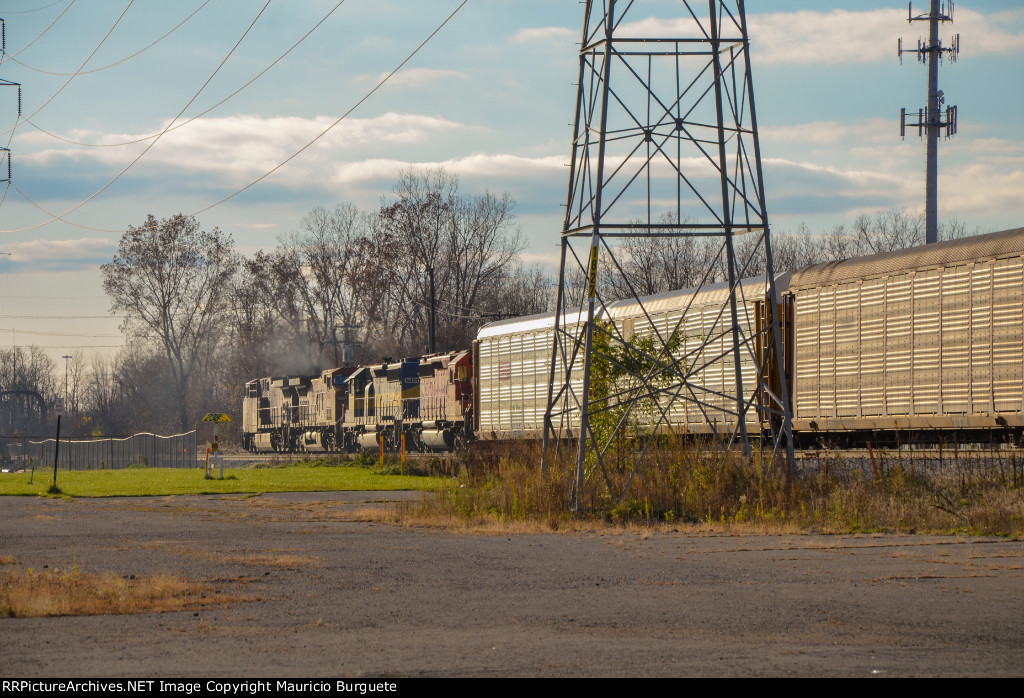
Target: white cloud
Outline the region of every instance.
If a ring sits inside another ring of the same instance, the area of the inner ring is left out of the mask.
[[[894,59],[899,37],[904,39],[904,46],[916,46],[917,37],[927,35],[927,25],[920,23],[909,26],[903,9],[879,9],[867,11],[832,10],[828,12],[804,11],[748,14],[748,33],[753,57],[757,65],[788,64],[846,64],[890,60]],[[946,46],[954,33],[963,35],[963,56],[968,57],[989,53],[1010,54],[1024,51],[1024,10],[1014,10],[985,15],[975,11],[957,8],[952,26],[946,23],[940,36]],[[650,17],[621,25],[618,34],[642,37],[701,36],[700,32],[692,18],[666,19]]]
[[[1018,168],[1010,171],[1002,167],[994,167],[991,163],[979,162],[960,169],[950,169],[939,176],[940,210],[944,209],[957,212],[957,216],[968,220],[977,216],[984,216],[994,210],[1019,210],[1021,194],[1024,189],[1024,163],[1018,163]]]
[[[565,157],[553,156],[531,158],[507,154],[485,154],[477,153],[465,157],[433,162],[412,162],[393,159],[372,159],[338,165],[331,180],[339,184],[350,184],[367,181],[392,179],[404,169],[431,169],[442,167],[459,176],[498,177],[504,179],[525,178],[550,174],[564,169]]]
[[[851,140],[863,143],[877,143],[885,147],[890,147],[899,143],[898,135],[891,119],[873,119],[868,121],[855,123],[842,123],[834,121],[821,121],[759,128],[759,135],[762,145],[769,147],[776,145],[786,146],[789,151],[794,144],[818,148],[833,146],[841,146],[844,150],[855,146],[850,146]]]
[[[577,38],[577,32],[564,27],[549,26],[547,27],[526,28],[518,29],[513,36],[511,41],[522,43],[538,41],[551,42],[563,42],[570,41]]]
[[[869,189],[881,189],[890,191],[895,187],[902,186],[908,178],[902,174],[891,174],[883,171],[821,165],[810,162],[797,162],[781,158],[763,158],[765,168],[772,166],[795,168],[811,174],[831,176],[857,186],[860,190]]]
[[[62,240],[35,240],[23,242],[5,243],[5,250],[11,253],[11,261],[20,264],[56,263],[61,264],[68,263],[73,264],[100,259],[108,261],[112,258],[116,250],[116,245],[112,240],[97,238],[79,238]]]
[[[387,80],[387,87],[419,88],[432,86],[436,83],[447,80],[470,80],[470,75],[464,72],[450,69],[410,68],[399,71]],[[356,76],[353,80],[355,84],[370,82],[377,84],[389,75],[387,71],[374,76],[364,75]]]
[[[519,259],[524,265],[528,267],[536,265],[541,267],[549,273],[557,273],[559,268],[561,259],[559,250],[554,249],[549,252],[529,251],[520,253]]]
[[[167,134],[145,155],[136,167],[159,165],[176,172],[221,174],[235,184],[260,176],[282,162],[331,125],[336,120],[328,115],[311,118],[293,117],[263,117],[252,115],[237,115],[228,117],[199,119],[180,129]],[[367,147],[406,146],[417,143],[430,143],[441,135],[458,132],[464,125],[439,117],[389,112],[378,117],[363,119],[351,118],[342,122],[294,162],[299,167],[313,167],[323,160],[335,161],[340,154]],[[90,148],[67,146],[47,149],[23,155],[23,160],[36,165],[54,167],[60,160],[81,161],[96,161],[113,166],[125,167],[140,152],[141,148]],[[80,131],[79,139],[95,141],[108,141],[114,136]],[[119,134],[116,138],[131,141],[139,135]]]

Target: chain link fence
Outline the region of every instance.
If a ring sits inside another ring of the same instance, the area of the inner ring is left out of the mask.
[[[61,439],[57,456],[58,468],[66,470],[121,469],[132,467],[197,468],[197,439],[195,430],[184,434],[165,436],[143,433],[124,438]],[[2,437],[0,441],[0,458],[6,470],[19,470],[53,466],[55,454],[55,440],[12,437]]]

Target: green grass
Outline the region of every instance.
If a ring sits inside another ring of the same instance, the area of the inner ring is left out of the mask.
[[[155,496],[195,494],[218,494],[320,491],[420,490],[437,488],[440,478],[380,474],[365,468],[295,464],[289,466],[269,468],[241,468],[225,469],[225,479],[219,479],[219,470],[214,473],[214,479],[205,479],[203,469],[133,468],[118,470],[58,471],[58,483],[61,495],[75,497]],[[0,495],[46,495],[52,483],[52,470],[37,470],[31,485],[29,472],[0,473]]]

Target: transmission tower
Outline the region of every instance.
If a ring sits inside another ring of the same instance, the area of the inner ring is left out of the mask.
[[[957,106],[947,106],[943,116],[941,109],[945,102],[944,94],[938,87],[938,68],[943,54],[948,54],[950,61],[955,62],[960,50],[959,34],[955,35],[949,47],[943,47],[938,35],[940,22],[953,22],[954,2],[942,3],[938,0],[931,0],[929,13],[913,16],[912,5],[908,3],[908,22],[927,21],[930,26],[929,39],[927,43],[919,39],[916,49],[904,49],[900,38],[898,49],[901,62],[904,53],[915,53],[919,62],[928,64],[928,99],[926,109],[919,109],[916,122],[907,122],[907,109],[901,109],[901,137],[905,138],[907,126],[918,128],[918,136],[925,138],[927,143],[926,206],[926,244],[937,242],[937,195],[938,141],[940,132],[944,130],[947,139],[955,135],[957,127]]]
[[[744,0],[678,0],[678,17],[652,22],[646,1],[587,0],[585,7],[574,132],[561,255],[544,438],[544,468],[561,452],[574,461],[574,507],[581,508],[585,482],[603,476],[612,495],[622,497],[660,436],[683,431],[715,435],[721,444],[752,454],[752,441],[758,441],[760,457],[783,457],[788,467],[794,461],[774,272],[760,161]],[[669,245],[673,240],[709,251],[697,289],[674,297],[686,307],[681,313],[665,313],[664,296],[642,296],[625,271],[630,240]],[[626,434],[634,457],[623,468],[620,448]],[[607,385],[608,366],[614,366],[614,386]],[[615,467],[608,455],[616,443]]]
[[[6,147],[0,147],[0,183],[4,184],[9,187],[12,181],[11,174],[11,160],[10,149]],[[0,78],[0,87],[17,87],[17,111],[19,120],[21,116],[21,103],[22,99],[20,83],[13,82]],[[0,62],[5,61],[6,51],[6,27],[4,19],[0,18]]]

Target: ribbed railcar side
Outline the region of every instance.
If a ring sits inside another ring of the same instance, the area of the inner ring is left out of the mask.
[[[527,317],[491,323],[481,328],[475,344],[476,362],[474,369],[477,380],[475,395],[476,407],[477,439],[540,439],[543,434],[543,422],[547,404],[554,322],[554,314],[541,314]],[[574,389],[578,394],[582,389],[582,374],[574,379]],[[563,375],[560,369],[556,372],[555,385],[560,385]]]
[[[664,343],[677,330],[681,336],[675,360],[684,363],[686,380],[662,387],[661,406],[647,405],[644,410],[646,421],[685,433],[731,432],[736,426],[736,374],[727,283],[696,289],[666,292],[634,300],[613,302],[597,317],[598,322],[611,322],[628,341],[658,334]],[[480,330],[477,340],[477,439],[541,438],[547,402],[555,314],[542,314],[488,324]],[[742,281],[737,311],[742,336],[748,340],[756,333],[765,284],[763,277]],[[748,401],[757,382],[755,351],[752,342],[740,351],[740,373]],[[578,427],[578,412],[573,411],[567,419],[554,414],[554,426]],[[577,397],[582,392],[582,362],[578,362],[570,388]],[[747,411],[747,429],[752,433],[760,433],[756,410]],[[554,389],[558,392],[564,381],[563,366],[556,365]],[[576,326],[578,315],[564,320],[565,325]],[[668,414],[667,424],[661,418],[662,410]]]
[[[1024,427],[1024,228],[807,268],[793,274],[789,287],[794,315],[794,429],[809,434],[906,430],[940,432]]]
[[[655,346],[663,346],[675,332],[679,333],[679,345],[674,358],[684,366],[684,380],[661,386],[660,407],[646,406],[647,421],[653,423],[661,421],[661,410],[667,410],[667,426],[678,432],[730,434],[737,426],[736,353],[733,348],[734,341],[728,283],[719,283],[696,289],[676,290],[644,297],[641,304],[632,299],[608,305],[608,314],[627,341],[656,336]],[[759,346],[753,339],[762,325],[758,315],[764,311],[765,277],[755,277],[740,281],[737,296],[737,316],[742,344],[739,357],[744,400],[750,401],[758,381],[757,370]],[[753,436],[761,432],[756,410],[749,409],[746,416],[746,428]],[[785,276],[779,276],[775,284],[785,283]]]

